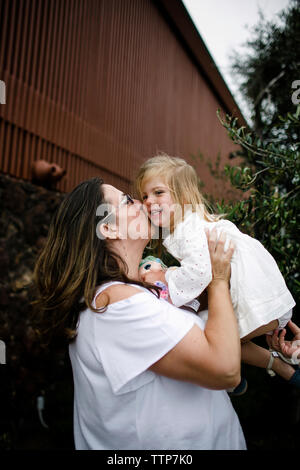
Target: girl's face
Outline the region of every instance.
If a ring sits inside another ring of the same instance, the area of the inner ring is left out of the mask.
[[[174,202],[172,198],[171,193],[168,187],[163,180],[159,178],[148,179],[142,186],[142,199],[143,203],[147,210],[148,215],[152,223],[156,226],[164,227],[168,228],[172,222],[174,214]]]

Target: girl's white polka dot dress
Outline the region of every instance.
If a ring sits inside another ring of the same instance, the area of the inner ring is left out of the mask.
[[[295,302],[285,283],[284,279],[274,259],[259,241],[241,232],[231,221],[221,220],[217,222],[205,222],[196,212],[188,212],[185,216],[184,220],[177,225],[173,233],[168,235],[162,243],[171,255],[180,262],[180,267],[176,269],[169,269],[166,273],[170,297],[174,305],[179,307],[198,297],[210,282],[212,278],[210,258],[207,241],[204,229],[216,227],[218,232],[226,232],[227,237],[225,249],[231,239],[236,247],[231,263],[231,273],[230,288],[233,306],[237,316],[241,338],[259,327],[279,318],[295,306]]]

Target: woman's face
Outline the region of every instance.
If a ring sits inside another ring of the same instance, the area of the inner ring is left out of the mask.
[[[105,201],[111,206],[111,210],[115,215],[115,219],[110,223],[112,228],[115,230],[115,238],[127,239],[131,239],[135,240],[140,239],[144,239],[148,241],[151,237],[151,230],[149,221],[147,215],[144,210],[141,202],[123,193],[115,187],[108,184],[103,184],[102,187]]]

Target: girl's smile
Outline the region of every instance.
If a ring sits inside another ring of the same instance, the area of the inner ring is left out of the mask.
[[[147,210],[148,215],[152,223],[157,226],[164,227],[170,226],[170,220],[173,216],[173,207],[174,203],[169,189],[162,180],[158,179],[150,179],[143,184],[143,188],[142,197],[143,203]]]

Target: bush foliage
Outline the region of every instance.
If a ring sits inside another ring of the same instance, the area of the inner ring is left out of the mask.
[[[299,224],[299,213],[300,201],[299,197],[300,183],[300,142],[295,142],[294,136],[300,129],[300,105],[295,114],[288,113],[285,117],[280,117],[277,124],[272,130],[277,136],[276,140],[264,140],[254,134],[254,132],[238,126],[237,119],[229,116],[222,117],[218,114],[220,121],[226,129],[231,140],[243,148],[245,160],[245,166],[225,166],[225,173],[231,182],[232,186],[243,191],[245,196],[240,202],[230,204],[220,203],[216,204],[219,211],[227,213],[227,218],[234,222],[241,230],[250,234],[262,242],[265,247],[275,258],[290,290],[297,302],[300,293],[299,262],[300,249],[298,228]]]
[[[234,54],[232,58],[232,70],[236,79],[240,84],[240,90],[250,109],[253,122],[253,128],[258,136],[274,138],[273,130],[277,120],[277,115],[286,115],[291,109],[292,102],[293,84],[300,79],[299,73],[300,63],[299,59],[300,41],[300,0],[290,0],[289,4],[276,17],[269,21],[260,12],[260,20],[251,31],[250,39],[244,45],[242,52]],[[295,128],[294,138],[299,141],[299,132]]]

